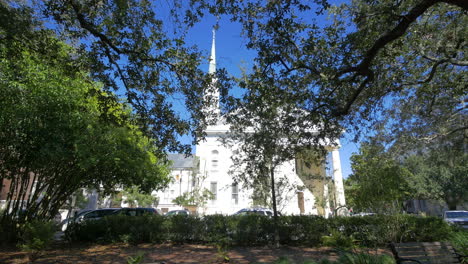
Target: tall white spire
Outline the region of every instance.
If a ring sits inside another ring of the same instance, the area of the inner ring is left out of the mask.
[[[218,121],[220,112],[219,105],[219,91],[216,85],[216,79],[217,78],[213,77],[212,85],[208,88],[205,94],[205,101],[209,102],[205,109],[210,124],[216,124]],[[208,69],[209,74],[216,74],[216,65],[215,42],[215,27],[213,30],[211,53],[209,60],[209,71]]]
[[[214,74],[216,71],[216,62],[215,45],[215,28],[213,28],[212,35],[212,45],[210,59],[209,68],[209,72],[210,74]]]

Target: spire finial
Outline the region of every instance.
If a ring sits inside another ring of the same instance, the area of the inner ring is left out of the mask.
[[[216,71],[216,62],[215,45],[215,34],[216,30],[214,26],[212,32],[213,35],[212,38],[212,45],[210,58],[209,71],[210,74],[214,74]]]

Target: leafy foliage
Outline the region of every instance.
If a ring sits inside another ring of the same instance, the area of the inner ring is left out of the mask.
[[[154,196],[150,193],[144,193],[140,190],[138,186],[131,186],[126,188],[122,191],[116,196],[121,197],[120,203],[122,201],[126,203],[131,207],[150,207],[157,206],[158,200],[158,198]]]
[[[347,250],[351,249],[354,245],[354,240],[352,236],[347,236],[335,229],[331,229],[333,230],[330,230],[330,235],[324,236],[322,238],[322,242],[324,246],[328,246],[336,248],[343,250]]]
[[[265,108],[279,106],[290,109],[301,109],[307,112],[305,120],[324,129],[321,135],[331,138],[338,136],[340,127],[361,131],[378,120],[382,109],[392,109],[402,102],[421,108],[426,106],[422,100],[412,100],[429,91],[431,95],[441,93],[454,95],[452,101],[460,101],[466,77],[464,70],[467,64],[464,56],[466,47],[466,28],[458,22],[466,21],[468,6],[465,1],[453,0],[427,1],[353,1],[334,7],[326,1],[268,1],[254,0],[241,2],[235,1],[216,2],[203,0],[192,0],[196,5],[190,13],[191,17],[204,16],[196,7],[204,8],[218,15],[226,15],[232,20],[240,22],[247,40],[247,47],[257,51],[254,66],[239,84],[248,91],[242,101],[253,108],[260,105]],[[263,95],[270,93],[277,95],[277,101],[263,100]],[[459,123],[455,129],[464,128]],[[392,98],[402,99],[393,103]],[[432,97],[425,97],[427,103]],[[436,37],[432,32],[440,32]]]
[[[442,146],[430,148],[419,154],[409,156],[405,161],[405,165],[413,172],[414,176],[407,181],[414,186],[417,191],[418,196],[424,198],[445,201],[450,210],[456,210],[457,206],[465,201],[468,201],[468,185],[467,181],[468,169],[468,152],[459,149],[463,146],[463,142],[461,146]]]
[[[127,264],[138,264],[142,262],[144,257],[144,252],[138,252],[136,256],[132,257],[133,256],[129,256],[127,260]]]
[[[239,245],[270,245],[274,243],[274,224],[272,218],[256,215],[234,216],[211,215],[203,217],[177,215],[172,217],[156,216],[143,216],[139,217],[121,216],[110,216],[94,221],[88,221],[67,229],[67,236],[74,241],[149,243],[158,243],[169,241],[176,243],[186,243],[201,242],[215,244],[222,246]],[[441,219],[428,217],[422,218],[404,215],[396,215],[394,216],[343,217],[327,219],[314,216],[280,216],[278,226],[281,233],[281,243],[286,245],[307,246],[316,246],[323,245],[323,236],[329,236],[329,245],[350,247],[352,245],[370,247],[384,246],[391,242],[428,241],[440,241],[447,240],[452,232],[450,227]],[[334,229],[334,233],[329,232]]]
[[[178,205],[186,207],[189,206],[201,206],[205,205],[207,201],[211,200],[215,197],[214,196],[212,192],[205,188],[201,189],[203,190],[197,189],[193,190],[189,192],[185,192],[181,195],[175,198],[172,202]]]
[[[449,240],[452,244],[456,250],[457,253],[461,255],[465,256],[462,263],[468,263],[468,252],[468,232],[465,230],[460,230],[452,233]]]
[[[408,179],[413,176],[406,168],[398,164],[385,150],[384,146],[378,143],[362,143],[359,154],[354,154],[351,158],[353,174],[346,180],[346,189],[348,205],[359,211],[386,212],[402,211],[403,202],[412,198],[412,189],[409,184]]]
[[[82,1],[44,0],[19,4],[1,4],[9,9],[27,10],[38,24],[47,23],[58,37],[70,43],[74,43],[82,59],[82,64],[90,74],[93,81],[99,81],[106,91],[122,91],[138,115],[139,124],[144,127],[146,135],[154,139],[157,148],[172,151],[190,151],[190,146],[179,143],[177,139],[179,135],[202,134],[205,114],[201,111],[204,103],[203,94],[212,82],[212,77],[199,68],[200,63],[206,61],[207,57],[195,47],[186,44],[185,37],[188,27],[181,16],[184,1],[176,1],[172,4],[148,1],[128,0]],[[181,115],[171,106],[175,103],[182,104],[188,110],[188,115]],[[217,79],[220,84],[226,84],[226,74],[220,69],[217,74]]]
[[[20,243],[18,245],[21,249],[28,252],[30,261],[33,262],[40,256],[41,252],[48,248],[52,242],[55,231],[55,225],[51,222],[46,222],[38,220],[34,220],[23,225],[21,229]]]
[[[77,51],[54,37],[50,31],[34,28],[28,10],[8,7],[2,2],[0,6],[1,17],[9,16],[18,23],[23,22],[24,35],[18,36],[15,28],[9,23],[1,23],[0,29],[2,33],[0,44],[0,105],[5,106],[0,109],[0,180],[10,182],[5,213],[2,218],[2,222],[11,221],[23,222],[33,218],[50,220],[73,193],[81,188],[89,188],[100,189],[105,193],[113,190],[116,185],[127,186],[138,185],[142,191],[149,191],[163,187],[168,182],[166,165],[154,140],[145,137],[137,125],[136,117],[127,105],[119,102],[115,95],[102,91],[101,84],[92,81],[87,72],[81,70],[79,59],[74,60]],[[12,216],[24,209],[25,213],[16,218]],[[30,41],[24,41],[27,35]]]
[[[361,253],[347,253],[342,255],[341,255],[337,263],[344,264],[394,264],[395,260],[390,256],[386,255],[376,255],[378,256]]]

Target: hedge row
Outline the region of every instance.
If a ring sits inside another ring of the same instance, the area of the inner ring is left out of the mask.
[[[231,245],[264,245],[271,244],[274,236],[274,227],[272,218],[254,215],[244,216],[231,216],[213,215],[201,217],[179,216],[170,217],[154,216],[133,217],[129,216],[112,216],[94,221],[90,221],[72,226],[67,230],[66,235],[71,241],[81,241],[100,242],[159,243],[169,241],[176,243],[221,243]],[[344,238],[362,246],[382,246],[395,241],[407,242],[412,241],[440,241],[448,239],[452,229],[441,219],[433,217],[418,217],[406,215],[387,216],[350,217],[342,217],[327,219],[316,216],[279,216],[279,229],[281,244],[288,245],[319,246],[323,244],[325,236],[329,240]]]

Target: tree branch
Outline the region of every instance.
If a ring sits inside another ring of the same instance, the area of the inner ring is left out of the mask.
[[[367,76],[367,77],[354,92],[349,98],[349,100],[343,108],[337,110],[334,114],[336,116],[342,116],[348,114],[351,107],[359,95],[364,89],[367,84],[373,80],[373,73],[370,68],[372,63],[379,51],[387,45],[403,36],[407,31],[410,25],[414,22],[431,7],[438,3],[445,3],[463,8],[464,10],[468,10],[468,1],[462,0],[424,0],[417,4],[405,15],[401,16],[401,19],[396,26],[389,31],[380,36],[374,43],[370,49],[368,49],[360,63],[354,66],[344,68],[337,73],[336,78],[338,78],[349,73],[355,73],[352,77],[363,76]],[[435,73],[436,67],[446,61],[438,62],[433,67],[429,76],[424,82],[430,81]],[[459,64],[463,65],[465,63],[453,60],[453,64]]]
[[[99,32],[93,24],[89,22],[81,12],[79,7],[74,0],[70,0],[70,4],[72,7],[81,28],[86,30],[99,39],[101,42],[109,47],[118,54],[133,54],[139,56],[139,58],[145,61],[159,62],[167,65],[174,69],[174,64],[168,61],[152,57],[148,57],[148,54],[143,54],[139,52],[132,50],[119,48],[118,46],[114,44],[112,40],[108,38],[105,34]]]
[[[431,141],[436,139],[442,137],[448,136],[457,132],[467,130],[468,128],[468,126],[463,126],[465,127],[460,127],[452,130],[446,133],[438,134],[431,136],[421,138],[422,141],[431,142]]]
[[[342,70],[338,72],[338,77],[351,72],[356,72],[360,75],[365,75],[369,69],[372,62],[376,56],[378,52],[391,42],[399,38],[405,34],[410,25],[428,9],[437,3],[443,1],[433,0],[425,0],[414,6],[407,14],[403,16],[399,23],[391,30],[385,33],[377,39],[369,50],[365,53],[364,57],[360,63],[356,66],[349,67]]]
[[[343,116],[348,114],[352,106],[364,89],[368,83],[369,83],[374,80],[374,75],[372,71],[369,70],[369,71],[366,78],[359,86],[349,98],[349,100],[347,101],[345,106],[340,109],[339,109],[332,114],[336,117],[338,117]]]

